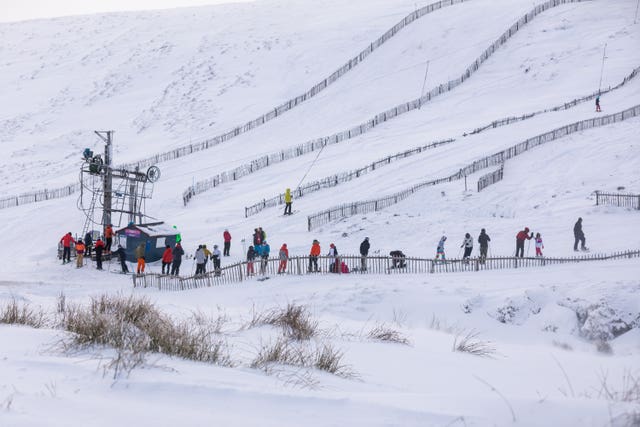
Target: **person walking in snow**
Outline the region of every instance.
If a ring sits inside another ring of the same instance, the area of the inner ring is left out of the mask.
[[[543,256],[542,249],[544,249],[543,241],[540,233],[536,233],[535,239],[536,257],[541,257]]]
[[[71,232],[69,232],[63,236],[60,241],[63,247],[63,254],[62,256],[63,260],[63,264],[70,262],[71,247],[72,243],[74,246],[76,242],[73,238]]]
[[[533,237],[533,232],[529,233],[529,228],[525,227],[524,229],[517,233],[516,238],[516,252],[515,256],[523,258],[524,256],[524,244],[525,240],[531,240]]]
[[[145,243],[141,242],[137,247],[135,250],[135,256],[137,260],[137,266],[136,273],[139,275],[144,273],[146,263],[145,260]]]
[[[254,269],[254,261],[256,257],[256,253],[254,247],[255,246],[249,246],[246,257],[247,265],[247,275],[253,275],[255,274]]]
[[[97,268],[98,270],[102,270],[102,255],[105,248],[105,244],[99,237],[98,239],[95,243],[95,251]]]
[[[447,239],[447,237],[443,235],[440,240],[437,246],[437,251],[436,255],[435,260],[438,260],[441,256],[442,261],[445,261],[445,250],[444,246]]]
[[[179,275],[179,271],[183,254],[184,256],[184,251],[182,247],[180,242],[177,242],[172,252],[173,259],[171,269],[171,275],[175,276]]]
[[[473,247],[473,239],[469,233],[466,233],[461,248],[465,247],[464,248],[463,260],[468,263],[469,258],[470,258]]]
[[[286,273],[287,263],[289,255],[288,249],[286,243],[283,243],[279,251],[279,255],[280,263],[278,269],[278,274],[281,274]]]
[[[582,229],[582,219],[580,216],[574,226],[574,251],[578,251],[578,243],[580,242],[581,246],[581,250],[586,251],[587,249],[585,245],[586,242],[584,233]]]
[[[77,268],[81,268],[83,265],[83,259],[84,253],[86,248],[81,238],[76,243],[75,249],[76,249],[77,260],[76,265]]]
[[[284,200],[285,202],[285,206],[284,215],[291,215],[292,213],[292,199],[291,192],[290,188],[287,188],[285,192]]]
[[[211,257],[213,262],[215,275],[220,277],[221,273],[221,257],[222,255],[218,248],[218,245],[214,245],[214,249],[213,249]]]
[[[170,246],[170,245],[167,244],[163,253],[162,258],[162,274],[169,274],[172,261],[173,261],[173,252]],[[166,273],[165,271],[166,268]]]
[[[359,248],[361,256],[361,271],[366,271],[367,269],[367,261],[366,261],[370,247],[369,238],[365,237]]]
[[[124,273],[125,274],[129,272],[128,268],[126,264],[126,252],[122,245],[118,245],[118,250],[114,253],[116,253],[119,259],[121,266],[122,273]]]
[[[483,264],[484,263],[487,257],[488,249],[488,245],[491,239],[490,238],[486,233],[486,230],[483,228],[478,238],[478,242],[480,245],[480,260]]]
[[[600,101],[600,96],[598,95],[595,100],[596,110],[596,112],[601,112]]]
[[[317,272],[319,271],[318,266],[318,258],[321,253],[321,249],[319,241],[314,239],[312,245],[310,252],[309,259],[308,273],[313,271]],[[313,270],[312,268],[313,265]]]
[[[223,256],[230,256],[231,235],[228,230],[226,228],[223,234],[224,243]]]

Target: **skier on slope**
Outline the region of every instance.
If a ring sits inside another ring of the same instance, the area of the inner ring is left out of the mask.
[[[473,239],[469,233],[466,233],[462,244],[461,247],[462,249],[464,246],[464,250],[463,261],[464,259],[467,263],[470,257],[473,247]]]
[[[284,200],[285,202],[285,206],[284,215],[291,215],[292,213],[292,199],[291,192],[290,188],[287,188],[285,192]]]
[[[531,240],[533,237],[533,232],[529,233],[529,228],[525,227],[524,229],[517,233],[516,238],[516,252],[515,257],[524,257],[524,244],[525,240]]]
[[[490,238],[486,233],[486,230],[483,228],[478,238],[478,242],[480,245],[480,260],[483,264],[484,263],[487,257],[488,249],[488,245],[491,239]]]

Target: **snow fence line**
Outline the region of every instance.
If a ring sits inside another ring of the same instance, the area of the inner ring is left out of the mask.
[[[249,163],[200,181],[189,187],[183,193],[183,202],[185,207],[194,196],[214,188],[223,183],[239,179],[265,167],[321,149],[328,145],[351,139],[368,132],[379,125],[414,110],[419,109],[422,105],[431,101],[431,99],[454,89],[471,77],[488,58],[492,56],[495,52],[523,27],[530,22],[539,14],[551,8],[561,5],[587,1],[591,0],[550,0],[535,7],[513,24],[494,42],[457,78],[437,86],[419,98],[397,105],[350,129],[312,140],[289,149],[263,156]],[[156,156],[154,161],[159,162],[160,158]],[[140,167],[148,166],[144,162]]]
[[[149,273],[132,276],[134,288],[154,287],[162,291],[177,291],[229,284],[255,279],[259,280],[267,278],[271,275],[296,276],[318,274],[322,275],[333,274],[427,274],[469,272],[537,267],[591,261],[599,261],[640,257],[640,250],[629,250],[610,254],[593,254],[561,258],[533,257],[520,258],[510,257],[455,259],[444,261],[410,257],[402,258],[387,256],[370,256],[366,257],[350,255],[334,257],[323,256],[317,257],[317,270],[308,256],[295,256],[288,259],[283,272],[281,265],[281,259],[271,258],[264,260],[257,259],[253,262],[244,261],[223,267],[218,272],[211,271],[201,275],[184,277]],[[332,265],[340,266],[335,273]],[[347,267],[343,272],[343,264]]]
[[[299,156],[323,147],[330,143],[336,143],[357,136],[370,130],[382,121],[386,121],[417,108],[437,95],[450,91],[471,76],[488,57],[492,55],[498,47],[502,45],[522,27],[540,13],[548,9],[562,4],[580,2],[590,0],[551,0],[543,4],[537,6],[514,24],[467,69],[460,78],[441,84],[419,99],[402,104],[377,115],[374,119],[348,130],[326,137],[311,141],[289,150],[267,155],[235,169],[200,181],[183,192],[183,202],[185,207],[193,196],[213,188],[222,183],[234,180],[274,163]],[[278,116],[277,109],[267,115],[275,114],[268,120],[265,115],[233,130],[198,144],[192,144],[167,152],[157,154],[148,158],[121,166],[125,168],[150,166],[154,164],[179,158],[214,146],[260,125]],[[45,199],[39,198],[32,193],[27,193],[20,199],[14,196],[0,200],[0,209],[17,206],[21,199],[26,203],[51,199]],[[459,1],[450,0],[435,3],[417,10],[419,17],[446,6],[455,4]],[[391,29],[380,38],[384,38],[386,34],[391,33],[395,34],[399,31]],[[411,14],[395,26],[409,19],[409,23],[416,20],[409,18]],[[517,117],[505,120],[518,121],[521,117]],[[294,149],[297,155],[287,156]],[[260,122],[256,125],[248,126],[252,122]],[[69,195],[78,190],[78,185]],[[43,189],[37,193],[47,191]],[[601,92],[606,93],[608,89]],[[53,192],[59,190],[49,190]]]
[[[293,194],[297,199],[306,194],[326,188],[330,188],[353,179],[358,178],[367,172],[372,171],[391,163],[391,161],[403,159],[431,148],[435,148],[445,143],[454,142],[456,138],[452,138],[410,149],[404,151],[377,161],[365,167],[355,170],[332,175],[297,188],[293,190]],[[616,86],[601,90],[560,105],[520,116],[514,116],[501,119],[492,122],[488,125],[474,129],[469,135],[481,133],[486,130],[508,125],[516,122],[523,121],[544,113],[572,108],[579,104],[593,99],[599,95],[618,89],[638,75],[640,67],[637,67]],[[245,208],[245,217],[254,215],[267,208],[284,204],[284,192],[278,195],[261,201]],[[503,167],[483,177],[478,182],[478,192],[490,185],[502,179]],[[463,136],[468,136],[467,132]]]
[[[480,159],[468,164],[452,175],[420,183],[400,192],[382,198],[340,205],[311,215],[307,217],[308,232],[332,221],[352,216],[377,211],[398,203],[424,188],[461,179],[478,171],[494,165],[503,165],[506,161],[542,144],[562,138],[568,135],[588,129],[603,126],[640,116],[640,104],[623,111],[602,117],[588,119],[570,124],[536,136],[498,152]]]
[[[640,210],[640,195],[633,194],[617,193],[608,193],[597,190],[595,191],[596,199],[596,205],[610,205],[619,207],[630,208],[636,210]]]

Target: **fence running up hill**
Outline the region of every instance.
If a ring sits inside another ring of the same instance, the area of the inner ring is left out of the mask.
[[[398,105],[381,113],[370,119],[345,131],[335,133],[329,136],[315,139],[283,151],[267,155],[255,160],[250,163],[197,182],[183,192],[183,201],[186,207],[193,196],[214,188],[223,183],[235,180],[269,166],[322,148],[327,145],[334,144],[359,136],[370,131],[379,125],[416,109],[429,102],[434,98],[450,91],[457,87],[471,77],[480,67],[491,56],[516,33],[541,13],[549,9],[560,5],[581,2],[587,0],[550,0],[537,6],[518,20],[481,54],[458,78],[451,80],[432,89],[421,97]],[[156,156],[154,161],[158,162],[161,158]]]
[[[488,258],[484,260],[477,258],[466,260],[455,259],[444,262],[432,259],[410,258],[395,258],[387,256],[365,257],[366,270],[361,269],[362,256],[338,256],[338,265],[345,263],[349,268],[350,274],[429,274],[496,270],[535,267],[590,261],[640,257],[640,251],[636,250],[606,254],[585,255],[563,258],[529,257],[525,258],[508,257]],[[156,274],[132,275],[134,287],[152,287],[168,291],[176,291],[236,283],[277,274],[280,259],[267,259],[261,272],[260,260],[253,262],[257,275],[247,275],[247,261],[223,267],[218,275],[214,272],[209,272],[203,275],[184,277]],[[333,257],[318,257],[318,272],[309,272],[309,256],[292,257],[288,260],[287,267],[283,275],[312,275],[337,274],[331,272],[330,265],[336,261]]]
[[[477,185],[477,191],[479,192],[483,190],[483,189],[500,181],[503,179],[504,171],[504,163],[498,169],[479,178]]]
[[[631,194],[615,193],[604,193],[599,191],[595,191],[596,197],[596,205],[610,205],[640,210],[640,195]]]
[[[449,176],[417,184],[407,189],[383,198],[340,205],[308,216],[308,231],[335,220],[361,214],[377,211],[397,203],[405,199],[418,191],[427,187],[457,180],[491,166],[503,164],[508,160],[542,144],[562,138],[573,133],[626,120],[640,115],[640,104],[623,111],[609,115],[576,122],[528,139],[499,152],[482,158],[465,166],[457,172]]]

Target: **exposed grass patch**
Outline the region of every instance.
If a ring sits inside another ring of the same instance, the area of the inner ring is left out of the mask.
[[[496,351],[491,342],[482,340],[479,339],[479,332],[472,330],[464,334],[457,335],[454,339],[452,351],[457,352],[463,352],[482,357],[491,357]]]
[[[0,308],[0,323],[11,324],[16,324],[28,326],[35,328],[40,328],[47,325],[47,317],[41,308],[33,308],[27,303],[20,303],[14,298],[8,303]]]
[[[373,340],[396,343],[405,345],[409,345],[410,341],[400,332],[384,324],[379,324],[369,331],[367,335],[368,338]]]
[[[318,322],[314,320],[306,307],[289,303],[285,309],[274,309],[260,313],[254,311],[252,319],[249,323],[249,327],[253,327],[261,325],[269,325],[281,327],[286,337],[299,341],[310,339],[318,334]]]

